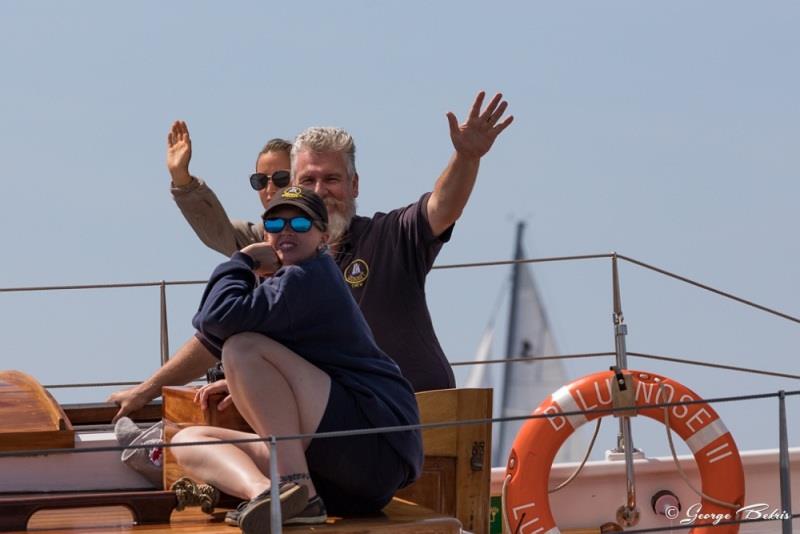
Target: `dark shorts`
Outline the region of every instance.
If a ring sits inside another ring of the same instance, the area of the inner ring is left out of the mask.
[[[408,469],[405,463],[386,440],[380,434],[313,439],[305,452],[311,477],[329,512],[335,515],[348,515],[375,512],[384,507],[408,478]],[[347,390],[335,381],[331,379],[331,389],[327,406],[316,432],[322,432],[370,428],[373,426],[362,412],[354,396]]]

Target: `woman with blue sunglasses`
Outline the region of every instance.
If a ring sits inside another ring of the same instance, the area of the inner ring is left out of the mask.
[[[419,417],[412,388],[393,361],[379,349],[335,262],[326,251],[327,210],[323,201],[312,190],[288,186],[277,193],[263,214],[266,242],[248,246],[215,269],[206,289],[194,322],[202,341],[221,348],[227,378],[199,389],[196,400],[204,405],[210,393],[228,391],[229,395],[219,406],[222,410],[232,402],[259,437],[280,436],[417,424]],[[264,442],[230,445],[177,447],[172,450],[186,471],[225,492],[245,499],[238,509],[227,514],[226,521],[239,526],[243,532],[269,532],[271,484],[278,484],[283,524],[311,524],[325,521],[328,509],[338,515],[379,511],[397,491],[417,479],[422,465],[422,448],[419,430],[345,437],[278,440],[277,453],[280,481],[268,479],[269,450]],[[252,438],[254,434],[213,427],[190,427],[178,433],[172,442],[187,442]],[[256,275],[268,275],[261,282]]]

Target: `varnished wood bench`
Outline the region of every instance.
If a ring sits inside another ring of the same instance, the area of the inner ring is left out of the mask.
[[[477,534],[487,534],[489,526],[489,498],[491,443],[491,426],[487,424],[473,424],[423,430],[423,444],[425,459],[422,476],[415,483],[399,492],[396,497],[383,511],[383,517],[335,519],[328,524],[313,529],[335,532],[459,532],[461,527]],[[209,409],[203,412],[193,401],[195,389],[190,387],[164,387],[163,392],[163,411],[165,426],[165,437],[168,443],[179,429],[194,425],[212,425],[248,431],[249,427],[233,407],[220,412],[215,408],[223,396],[209,398]],[[492,391],[488,389],[450,389],[417,393],[417,399],[422,423],[431,423],[490,418],[492,410]],[[164,462],[164,483],[166,489],[184,474],[167,447]]]

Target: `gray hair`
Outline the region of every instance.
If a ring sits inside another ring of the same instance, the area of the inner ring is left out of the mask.
[[[332,127],[310,127],[297,136],[291,150],[291,171],[294,178],[296,155],[304,150],[318,153],[337,152],[341,153],[347,167],[348,176],[352,179],[356,176],[355,159],[356,146],[351,135],[343,129]]]

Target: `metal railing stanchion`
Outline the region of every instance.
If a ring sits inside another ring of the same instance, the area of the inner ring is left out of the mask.
[[[784,390],[778,391],[779,407],[779,459],[780,481],[781,507],[781,513],[785,516],[782,522],[782,534],[792,534],[792,513],[790,469],[788,446],[788,437],[786,415],[785,398],[786,394]]]
[[[618,435],[616,451],[624,453],[626,472],[626,503],[617,510],[617,519],[625,526],[635,526],[639,520],[639,513],[636,502],[636,494],[633,457],[634,449],[630,417],[622,414],[619,418],[620,431]],[[625,338],[627,334],[627,326],[624,321],[624,316],[622,312],[617,257],[617,253],[613,253],[611,258],[612,262],[613,323],[614,327],[615,350],[616,364],[615,368],[617,373],[627,370],[627,354]]]
[[[282,534],[282,521],[280,507],[280,494],[279,487],[280,483],[279,478],[277,462],[277,441],[276,436],[272,435],[269,439],[269,464],[271,487],[270,491],[271,495],[270,507],[271,511],[270,518],[271,532],[275,534]]]
[[[166,288],[166,284],[165,280],[161,280],[160,285],[160,341],[161,361],[161,365],[163,365],[168,361],[169,357],[168,323],[167,318]]]

